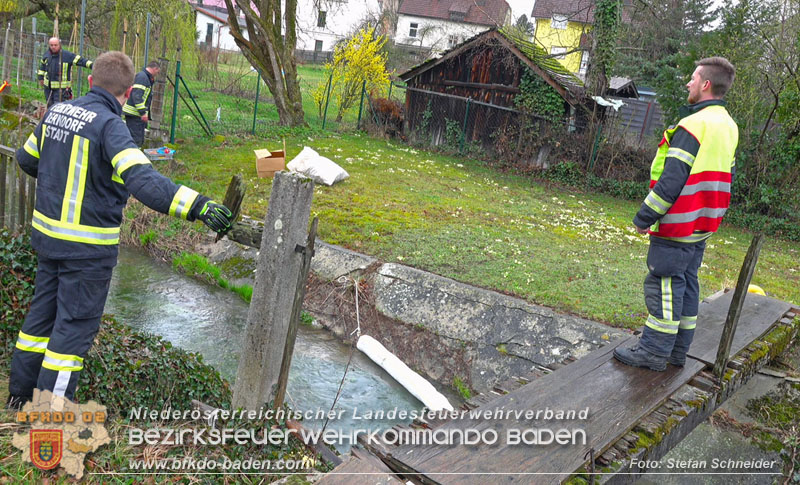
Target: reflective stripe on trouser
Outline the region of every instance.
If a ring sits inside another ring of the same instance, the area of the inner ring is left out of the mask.
[[[8,393],[17,396],[31,396],[34,388],[51,391],[69,399],[73,399],[79,376],[84,364],[83,360],[91,345],[98,330],[116,257],[111,258],[82,260],[51,260],[40,255],[39,259],[34,298],[18,338],[12,359]],[[46,348],[40,347],[45,338]]]
[[[697,273],[702,261],[706,241],[692,244],[671,243],[662,241],[657,238],[652,238],[648,255],[648,267],[650,271],[645,279],[644,288],[645,302],[649,313],[640,342],[641,347],[657,356],[668,357],[674,352],[685,355],[692,340],[699,307],[699,285]]]
[[[145,132],[146,122],[142,121],[141,117],[131,116],[125,115],[125,122],[137,147],[142,147],[144,142],[144,136]]]

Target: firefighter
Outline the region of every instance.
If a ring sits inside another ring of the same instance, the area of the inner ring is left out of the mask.
[[[89,80],[90,92],[85,96],[53,106],[16,154],[19,165],[25,172],[38,179],[32,225],[31,242],[39,257],[33,301],[17,340],[11,364],[8,407],[18,408],[31,399],[34,388],[51,391],[57,396],[73,399],[79,375],[84,366],[84,359],[98,330],[113,268],[116,264],[122,211],[130,194],[152,209],[190,221],[198,219],[221,235],[231,228],[231,211],[186,186],[177,185],[156,171],[146,157],[135,145],[121,117],[122,107],[130,93],[134,74],[132,61],[121,52],[107,52],[98,57]]]
[[[736,73],[730,62],[720,56],[697,60],[695,71],[687,85],[689,106],[684,108],[684,116],[677,125],[666,130],[651,167],[651,190],[632,221],[638,233],[651,235],[647,259],[648,273],[644,285],[645,302],[649,313],[639,342],[629,348],[619,348],[614,351],[615,358],[626,364],[658,371],[665,371],[667,363],[683,367],[695,331],[699,306],[699,290],[698,273],[708,238],[717,230],[730,202],[739,128],[726,110],[723,98],[733,82]]]
[[[158,62],[152,61],[140,72],[136,74],[130,97],[123,107],[124,118],[133,139],[137,146],[142,147],[144,142],[144,134],[149,118],[154,80],[160,71],[160,66]]]
[[[94,65],[92,61],[61,48],[61,43],[58,37],[51,37],[48,42],[49,46],[48,52],[42,57],[37,75],[40,86],[44,87],[45,100],[48,108],[56,103],[72,99],[71,78],[71,69],[73,65],[90,68]]]

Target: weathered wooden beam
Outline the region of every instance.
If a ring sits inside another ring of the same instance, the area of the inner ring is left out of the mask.
[[[763,243],[763,234],[757,234],[752,240],[742,266],[723,330],[713,371],[714,375],[720,380],[723,376],[726,368],[731,346],[738,322],[748,290],[749,285],[756,265],[761,247]]]
[[[26,224],[26,180],[27,175],[17,166],[18,201],[17,199],[18,224],[21,232],[24,229]]]
[[[0,153],[0,227],[4,227],[6,218],[6,185],[8,161],[7,155],[3,153]]]
[[[313,181],[293,173],[276,172],[261,241],[255,281],[234,389],[232,407],[256,410],[267,404],[274,396],[283,357],[296,291],[296,283],[303,266],[303,254],[296,251],[297,246],[303,246],[306,240],[314,185]]]
[[[289,372],[295,344],[298,327],[302,311],[302,306],[306,290],[306,284],[311,265],[311,261],[314,255],[314,246],[317,232],[318,218],[314,217],[305,247],[298,247],[303,256],[303,261],[301,270],[296,283],[294,299],[292,309],[278,381],[278,385],[274,399],[274,408],[279,409],[283,404],[288,382]]]
[[[245,195],[246,188],[243,182],[243,178],[241,174],[235,174],[232,178],[227,189],[226,194],[222,203],[233,213],[231,220],[236,221],[240,213],[242,201]],[[216,237],[215,242],[219,241],[223,237],[219,233]]]
[[[442,83],[447,86],[466,87],[470,88],[483,89],[495,91],[501,91],[513,93],[519,93],[520,89],[517,87],[501,84],[491,83],[484,83],[466,82],[446,80]]]

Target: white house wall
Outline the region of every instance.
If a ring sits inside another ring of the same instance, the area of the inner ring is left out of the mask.
[[[450,35],[455,37],[455,45],[484,31],[489,30],[489,26],[456,22],[432,18],[412,16],[401,14],[398,19],[395,40],[395,44],[413,46],[419,48],[430,48],[435,53],[440,53],[452,47],[450,43]],[[417,23],[417,37],[410,37],[411,23]],[[425,29],[431,29],[425,34]]]
[[[366,19],[379,19],[381,11],[378,0],[299,0],[297,10],[297,49],[312,51],[317,47],[317,41],[321,41],[321,48],[315,49],[324,52],[332,51],[335,44],[340,40],[345,38],[357,28]],[[325,27],[319,27],[318,23],[320,9],[326,12]]]
[[[213,24],[212,42],[210,47],[233,51],[240,51],[234,39],[230,33],[230,29],[228,25],[206,15],[200,11],[196,11],[196,28],[199,33],[198,41],[201,43],[206,43],[207,24]],[[247,39],[247,34],[246,29],[243,29],[243,34]]]

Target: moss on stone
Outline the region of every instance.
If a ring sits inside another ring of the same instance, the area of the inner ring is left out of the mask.
[[[225,275],[230,278],[245,278],[252,275],[255,268],[255,261],[239,256],[234,256],[220,262],[218,265]]]

